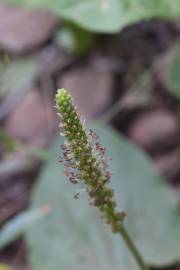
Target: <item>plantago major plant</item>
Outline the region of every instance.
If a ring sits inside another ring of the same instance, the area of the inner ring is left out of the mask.
[[[61,120],[61,124],[60,124],[64,131],[64,135],[66,139],[65,143],[61,146],[63,154],[60,160],[65,165],[65,174],[74,185],[82,181],[86,186],[86,191],[88,192],[90,204],[98,208],[104,221],[110,225],[113,233],[120,234],[125,241],[129,249],[136,260],[141,270],[146,270],[150,269],[146,265],[141,255],[133,242],[130,238],[124,224],[125,212],[122,211],[118,211],[114,194],[109,185],[111,175],[108,168],[108,160],[105,156],[105,148],[100,143],[99,137],[91,130],[87,131],[85,127],[84,122],[73,103],[71,95],[64,89],[58,89],[56,96],[56,108]],[[79,197],[78,192],[75,197]]]

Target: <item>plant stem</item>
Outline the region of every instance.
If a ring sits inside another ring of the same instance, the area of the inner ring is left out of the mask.
[[[122,225],[120,232],[121,235],[123,239],[126,243],[128,247],[128,248],[132,254],[134,258],[139,266],[141,270],[150,270],[150,269],[146,264],[144,261],[143,257],[142,257],[137,248],[131,239],[125,227],[123,226]]]

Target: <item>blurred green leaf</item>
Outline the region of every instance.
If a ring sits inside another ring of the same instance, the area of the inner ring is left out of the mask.
[[[48,210],[48,206],[45,206],[38,209],[32,210],[28,210],[21,213],[16,216],[4,225],[0,230],[0,249],[4,248],[5,247],[13,241],[15,240],[25,232],[29,226],[36,222],[47,214]]]
[[[26,149],[25,147],[25,152],[29,155],[33,156],[43,161],[46,161],[51,159],[52,158],[52,154],[49,150],[42,148],[38,148],[30,147]]]
[[[45,202],[51,203],[52,210],[49,216],[48,220],[40,222],[28,230],[27,237],[30,253],[29,257],[34,269],[45,270],[56,270],[60,268],[63,270],[72,270],[77,269],[81,270],[99,269],[108,270],[110,269],[117,270],[121,269],[126,270],[130,269],[137,270],[136,265],[121,238],[117,235],[111,234],[110,229],[99,217],[99,214],[95,208],[90,206],[87,199],[86,193],[82,193],[78,201],[73,198],[73,194],[76,188],[84,188],[83,184],[77,187],[70,184],[63,174],[63,167],[58,163],[59,147],[62,143],[62,139],[58,138],[53,148],[54,158],[43,171],[38,182],[32,198],[32,206],[37,207]],[[165,182],[156,172],[150,159],[142,152],[122,137],[118,135],[109,127],[104,127],[97,130],[102,142],[107,148],[107,155],[112,156],[113,160],[111,165],[112,177],[111,184],[115,192],[119,208],[127,212],[126,224],[129,232],[148,263],[155,265],[161,265],[170,263],[180,259],[180,252],[179,248],[180,238],[180,216],[178,210],[178,202],[172,191]]]
[[[167,81],[168,88],[173,95],[179,99],[180,97],[180,42],[178,42],[175,47],[173,51],[173,53],[172,58],[170,64],[168,68]]]
[[[39,158],[41,160],[45,161],[49,160],[52,156],[49,150],[47,149],[42,148],[38,147],[28,146],[26,144],[22,143],[19,141],[14,139],[6,133],[4,129],[2,128],[0,128],[0,144],[2,144],[5,148],[7,152],[12,152],[17,150],[22,151],[23,151],[28,155],[26,156],[31,156]]]
[[[56,36],[56,43],[63,47],[71,52],[74,52],[78,54],[83,54],[87,52],[91,49],[95,42],[95,34],[91,33],[92,32],[87,31],[80,27],[75,25],[75,24],[67,22],[57,33]]]
[[[60,15],[64,18],[92,31],[103,32],[116,32],[126,25],[140,20],[147,19],[154,17],[160,17],[170,19],[180,15],[180,0],[173,0],[169,1],[165,0],[82,0],[56,0],[52,1],[46,0],[5,0],[11,3],[22,4],[28,7],[44,7],[49,9]]]
[[[5,65],[5,68],[3,62],[0,66],[1,73],[0,76],[0,97],[5,95],[9,93],[10,92],[16,92],[20,90],[22,90],[29,85],[31,85],[33,81],[37,71],[37,67],[36,62],[30,59],[25,59],[23,60],[17,60],[10,62]]]
[[[0,263],[0,270],[12,270],[12,268],[10,268],[10,266],[6,264]]]
[[[16,149],[17,145],[17,141],[15,140],[7,134],[4,130],[5,129],[0,128],[0,144],[4,145],[7,151],[10,152],[14,151]]]

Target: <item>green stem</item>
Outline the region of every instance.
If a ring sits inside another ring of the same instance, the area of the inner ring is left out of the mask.
[[[120,233],[123,239],[126,243],[134,258],[139,266],[141,270],[150,270],[150,269],[146,264],[144,261],[143,257],[142,257],[137,248],[131,239],[126,229],[122,225]]]

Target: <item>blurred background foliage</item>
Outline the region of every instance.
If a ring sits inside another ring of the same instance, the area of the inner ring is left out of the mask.
[[[149,1],[147,0],[103,0],[86,0],[82,2],[81,0],[58,0],[54,1],[44,0],[8,0],[8,2],[15,4],[21,4],[27,7],[34,8],[47,8],[53,11],[62,17],[77,24],[82,27],[87,29],[91,31],[99,32],[112,33],[118,31],[128,24],[136,22],[141,20],[148,19],[154,17],[158,17],[171,19],[176,17],[180,15],[180,4],[178,0],[173,0],[169,1],[165,0],[153,0]]]
[[[63,174],[63,169],[58,162],[62,140],[58,135],[58,127],[54,107],[54,95],[57,87],[67,87],[75,98],[79,106],[79,110],[93,122],[93,126],[107,150],[107,155],[112,157],[110,168],[112,175],[111,185],[114,189],[119,208],[127,212],[126,224],[131,235],[152,269],[180,269],[173,264],[180,262],[180,231],[179,198],[180,174],[179,166],[180,154],[179,125],[180,71],[180,32],[179,28],[180,0],[54,0],[7,0],[0,3],[10,4],[12,17],[21,18],[20,14],[16,14],[17,10],[21,10],[23,18],[27,17],[32,23],[32,15],[37,9],[50,11],[53,23],[42,39],[37,44],[29,46],[29,40],[18,48],[18,43],[23,36],[35,38],[32,31],[21,29],[27,23],[19,20],[14,30],[10,29],[7,35],[11,44],[2,45],[0,36],[0,125],[0,213],[0,222],[1,226],[0,237],[0,261],[11,264],[16,269],[25,269],[29,263],[32,270],[54,270],[60,268],[64,270],[84,269],[122,270],[138,269],[120,238],[111,234],[108,227],[104,225],[95,209],[89,206],[83,185],[72,187]],[[38,31],[46,24],[43,20],[37,25],[38,36],[42,37]],[[80,200],[74,200],[73,196],[76,191],[80,193]],[[44,211],[42,205],[50,205],[50,211]],[[0,264],[0,270],[8,269],[6,264]],[[25,235],[26,245],[22,244],[21,236]],[[8,28],[11,16],[6,15]],[[14,263],[16,259],[20,257],[20,264]],[[10,35],[18,29],[17,36]]]

